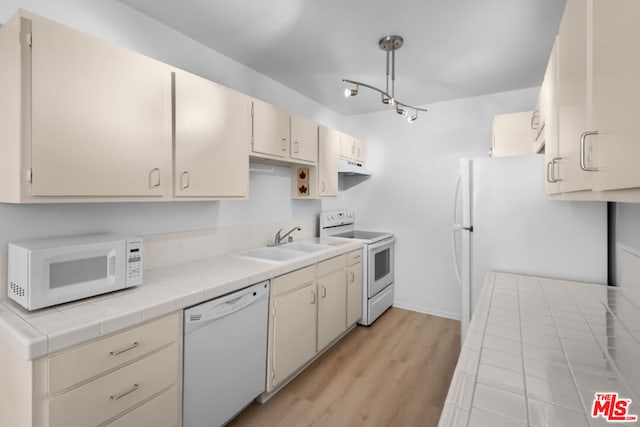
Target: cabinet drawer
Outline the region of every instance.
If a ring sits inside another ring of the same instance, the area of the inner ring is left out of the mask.
[[[347,265],[352,265],[356,263],[358,263],[362,261],[362,249],[361,249],[354,251],[347,254]]]
[[[296,288],[314,281],[315,275],[314,266],[312,265],[299,270],[294,271],[278,277],[272,280],[272,295],[275,296],[285,293]]]
[[[50,427],[93,426],[100,424],[176,383],[179,377],[179,345],[175,343],[165,349],[75,389],[50,400],[49,407]]]
[[[109,424],[105,427],[177,427],[180,422],[178,387],[174,386],[159,396],[153,399],[129,413]]]
[[[340,256],[332,258],[322,262],[318,263],[318,277],[321,277],[346,267],[346,255],[340,255]]]
[[[178,313],[161,319],[63,353],[49,358],[48,362],[49,382],[49,395],[53,394],[112,369],[179,339],[180,335],[180,323]]]

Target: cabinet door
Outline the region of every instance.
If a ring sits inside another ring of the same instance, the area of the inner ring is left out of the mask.
[[[355,152],[354,157],[355,160],[363,163],[365,160],[365,142],[358,139],[354,139]]]
[[[640,58],[637,53],[640,42],[640,33],[637,22],[640,11],[640,2],[632,0],[617,0],[613,2],[595,1],[591,0],[593,15],[589,17],[592,23],[591,44],[593,50],[591,57],[592,80],[588,86],[592,109],[589,131],[598,131],[598,135],[588,136],[585,143],[587,156],[593,151],[595,160],[593,166],[598,171],[593,173],[596,178],[594,182],[595,189],[606,190],[640,187],[640,143],[638,139],[638,119],[640,115],[640,87],[637,82],[640,74]]]
[[[273,298],[270,320],[272,327],[271,337],[272,341],[270,348],[272,365],[270,371],[271,378],[268,382],[268,391],[270,391],[313,357],[316,353],[316,321],[317,317],[316,308],[317,301],[316,286],[314,282],[310,282],[308,285],[288,293]]]
[[[318,125],[314,122],[306,118],[295,115],[291,115],[291,140],[290,155],[291,159],[298,160],[315,164],[317,162],[318,150]]]
[[[355,141],[353,137],[342,133],[340,135],[340,157],[347,159],[355,159],[356,151]]]
[[[34,20],[32,24],[32,95],[31,128],[32,194],[39,196],[162,196],[168,194],[171,159],[171,83],[169,69],[161,63],[51,22]]]
[[[539,111],[540,121],[543,127],[537,139],[544,139],[545,155],[545,188],[546,194],[557,194],[560,190],[559,185],[560,177],[559,179],[558,163],[561,159],[559,154],[558,139],[558,119],[556,99],[557,81],[557,39],[552,50],[545,74],[540,94],[540,109]]]
[[[289,158],[290,122],[289,114],[285,111],[259,100],[253,100],[252,115],[252,154],[259,156],[263,154],[276,157]]]
[[[175,150],[174,191],[176,196],[221,197],[244,197],[248,196],[249,162],[248,143],[250,139],[250,98],[197,76],[183,71],[175,71]]]
[[[531,147],[531,120],[532,112],[521,112],[517,113],[505,114],[495,116],[493,122],[493,157],[533,154]]]
[[[362,296],[363,292],[362,275],[362,263],[358,263],[348,267],[347,272],[347,326],[351,326],[361,319],[363,306]]]
[[[318,351],[323,349],[339,335],[346,330],[346,280],[345,275],[346,269],[343,268],[318,279],[318,292],[319,296],[318,313]]]
[[[561,23],[557,47],[558,51],[558,119],[560,124],[559,129],[559,155],[560,159],[557,163],[557,175],[560,191],[567,192],[590,189],[589,173],[581,169],[580,154],[580,144],[581,136],[587,129],[586,117],[587,53],[587,20],[586,13],[587,9],[585,0],[567,0],[564,15]]]
[[[340,148],[340,134],[336,131],[326,127],[322,126],[319,128],[318,163],[318,194],[322,197],[336,197],[338,192],[338,163]]]

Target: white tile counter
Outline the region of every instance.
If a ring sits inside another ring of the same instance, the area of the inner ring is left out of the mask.
[[[438,426],[500,427],[505,426],[575,426],[640,425],[640,421],[610,423],[601,416],[592,419],[591,414],[595,392],[617,392],[619,399],[632,399],[627,414],[640,415],[640,301],[636,290],[500,273],[489,273],[486,278],[456,368]]]
[[[32,312],[27,311],[13,301],[5,299],[0,300],[0,338],[12,344],[15,350],[28,361],[129,327],[248,286],[253,284],[362,247],[362,243],[341,239],[313,239],[308,241],[332,244],[332,248],[308,254],[289,261],[278,263],[241,257],[234,255],[227,255],[144,271],[144,285]]]

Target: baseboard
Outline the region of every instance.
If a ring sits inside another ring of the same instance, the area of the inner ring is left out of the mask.
[[[420,313],[446,318],[459,321],[461,320],[461,316],[459,314],[438,310],[407,304],[402,303],[398,302],[394,302],[393,305],[395,307],[412,311]]]

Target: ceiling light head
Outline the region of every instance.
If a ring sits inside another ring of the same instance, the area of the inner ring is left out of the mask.
[[[355,89],[347,88],[345,88],[344,93],[345,98],[350,98],[348,97],[356,96],[358,93],[358,87],[357,84]]]
[[[385,94],[383,93],[381,96],[383,105],[384,104],[390,104],[391,98]]]
[[[416,109],[414,114],[407,117],[408,124],[409,123],[413,123],[417,120],[418,116],[418,112]]]
[[[396,105],[396,111],[399,115],[403,116],[403,117],[407,115],[407,110],[403,108],[398,105],[397,107]]]

